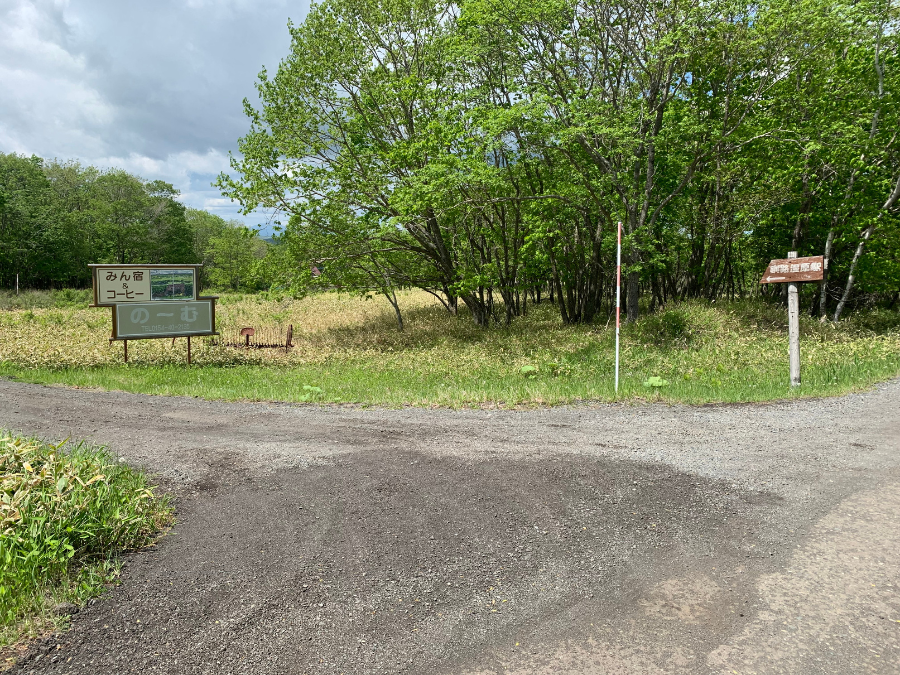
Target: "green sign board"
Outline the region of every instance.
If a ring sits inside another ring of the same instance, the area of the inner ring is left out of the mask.
[[[215,315],[214,298],[204,298],[199,300],[175,302],[174,301],[141,303],[130,302],[115,305],[113,312],[113,339],[130,339],[159,338],[198,335],[215,335]]]

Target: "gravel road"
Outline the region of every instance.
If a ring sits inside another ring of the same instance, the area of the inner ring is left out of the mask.
[[[53,439],[69,436],[104,444],[128,463],[147,468],[177,500],[178,524],[155,548],[127,556],[121,584],[72,618],[71,630],[38,643],[12,670],[17,673],[513,674],[900,673],[900,380],[846,398],[735,406],[608,405],[513,411],[392,410],[351,407],[219,402],[47,387],[0,380],[0,426]]]

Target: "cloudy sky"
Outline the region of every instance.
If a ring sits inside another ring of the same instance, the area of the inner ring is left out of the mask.
[[[249,129],[241,108],[244,97],[256,101],[254,83],[263,65],[272,73],[290,48],[287,21],[302,22],[310,1],[249,0],[0,0],[0,152],[34,154],[46,158],[73,159],[100,167],[119,167],[147,179],[162,179],[175,185],[182,193],[184,204],[256,225],[266,224],[266,214],[238,215],[238,208],[209,185],[220,171],[228,170],[228,152],[236,150],[236,140]]]

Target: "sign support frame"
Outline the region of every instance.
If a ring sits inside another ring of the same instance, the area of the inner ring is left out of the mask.
[[[788,283],[787,293],[788,315],[789,353],[790,387],[799,387],[801,383],[800,364],[799,321],[799,291],[797,282],[792,281]],[[792,251],[788,253],[789,260],[797,257],[797,251]]]
[[[617,257],[616,280],[616,319],[615,342],[615,393],[617,396],[619,385],[620,349],[620,333],[621,267],[621,245],[622,223],[620,220],[617,226]]]

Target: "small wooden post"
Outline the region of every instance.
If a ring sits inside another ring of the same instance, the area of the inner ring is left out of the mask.
[[[188,365],[191,365],[191,337],[189,334],[187,337],[187,361]]]
[[[788,285],[789,352],[790,370],[790,386],[795,387],[801,385],[800,364],[799,321],[799,303],[798,284],[791,281]],[[797,257],[797,251],[792,251],[788,253],[788,258],[792,259]]]
[[[125,340],[124,341],[124,361],[127,365],[128,361],[128,343],[127,339]]]

